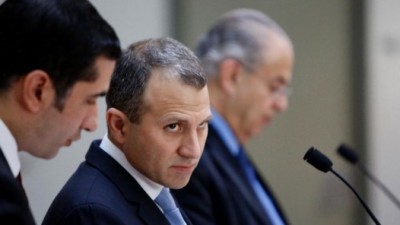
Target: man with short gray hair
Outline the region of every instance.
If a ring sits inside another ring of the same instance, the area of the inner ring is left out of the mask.
[[[106,98],[107,108],[106,118],[108,133],[104,138],[93,142],[83,162],[55,199],[45,217],[43,225],[80,224],[129,224],[144,225],[191,224],[172,196],[169,189],[179,189],[186,185],[201,156],[208,131],[208,122],[211,116],[209,98],[205,75],[198,59],[190,50],[180,43],[170,38],[142,40],[133,44],[125,51],[117,63]]]
[[[293,47],[288,35],[271,19],[259,11],[248,9],[239,9],[230,12],[221,17],[217,22],[203,37],[197,47],[197,54],[205,69],[208,79],[213,118],[210,123],[209,132],[203,155],[188,185],[184,188],[174,192],[193,223],[204,225],[220,224],[239,225],[282,225],[288,223],[274,196],[259,172],[249,158],[244,148],[249,141],[261,132],[263,127],[269,124],[277,114],[286,110],[288,106],[288,86],[292,77],[292,70],[294,58]]]

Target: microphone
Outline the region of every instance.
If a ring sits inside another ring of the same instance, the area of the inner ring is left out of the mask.
[[[375,224],[380,225],[380,223],[372,212],[366,204],[352,186],[341,176],[335,171],[332,169],[332,165],[333,165],[332,161],[318,150],[313,147],[311,147],[306,153],[303,158],[306,161],[319,170],[326,173],[330,171],[349,187],[359,200],[369,215],[375,223]]]
[[[362,173],[383,191],[394,204],[400,209],[400,202],[396,197],[386,186],[370,173],[364,165],[360,162],[359,163],[359,158],[357,152],[353,149],[347,145],[343,144],[341,144],[337,149],[337,153],[345,159],[351,163],[357,166]]]

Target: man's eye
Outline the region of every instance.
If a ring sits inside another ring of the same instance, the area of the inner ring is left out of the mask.
[[[199,128],[204,128],[208,126],[208,121],[204,121],[206,122],[202,122],[199,126]]]
[[[271,84],[269,87],[270,91],[273,92],[278,92],[276,91],[280,90],[280,86],[276,84]]]
[[[92,99],[88,99],[90,100],[87,100],[87,104],[91,105],[95,105],[96,104],[96,100]]]
[[[175,123],[171,124],[170,123],[167,127],[167,129],[171,130],[169,131],[174,131],[175,132],[179,130],[179,124]]]

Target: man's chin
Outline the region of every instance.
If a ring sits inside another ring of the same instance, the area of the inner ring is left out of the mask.
[[[175,182],[171,183],[168,185],[163,185],[169,187],[171,189],[181,189],[185,187],[189,182],[189,179],[184,179],[186,180],[180,180],[179,182]]]
[[[48,160],[53,158],[56,157],[59,151],[59,149],[52,149],[54,150],[44,152],[42,151],[34,151],[36,150],[29,151],[25,151],[28,153],[33,156],[37,158],[45,159]]]
[[[254,138],[259,136],[260,134],[261,136],[261,132],[262,133],[264,129],[263,128],[265,127],[259,127],[261,128],[252,130],[252,132],[250,136],[250,138]]]

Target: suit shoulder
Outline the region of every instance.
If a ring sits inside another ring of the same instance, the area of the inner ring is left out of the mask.
[[[91,212],[93,217],[98,212],[104,211],[110,213],[111,216],[114,209],[116,210],[114,206],[123,205],[124,199],[116,186],[105,176],[101,172],[85,163],[82,163],[77,170],[67,182],[58,194],[51,205],[46,215],[45,221],[51,221],[45,224],[60,224],[53,221],[59,218],[81,218],[84,212]]]
[[[49,211],[44,220],[42,225],[64,225],[71,224],[78,225],[83,224],[87,225],[94,224],[98,225],[113,224],[126,224],[121,220],[121,216],[111,207],[104,204],[98,203],[91,203],[89,202],[76,205],[67,211]]]

